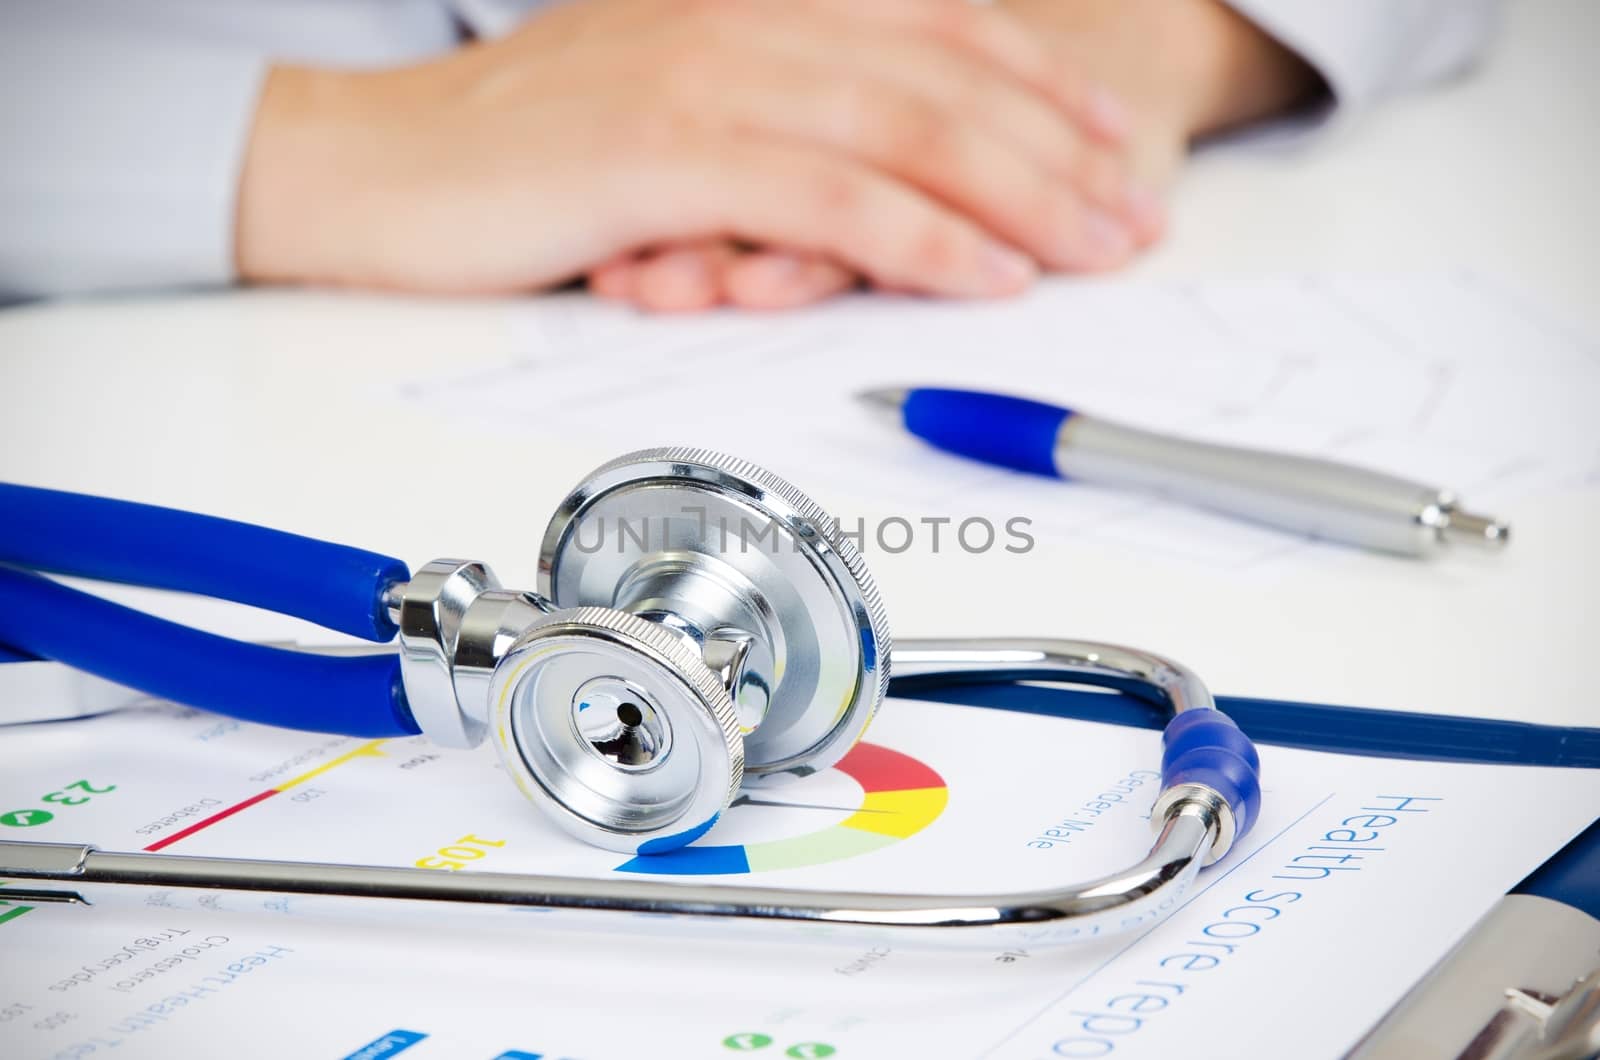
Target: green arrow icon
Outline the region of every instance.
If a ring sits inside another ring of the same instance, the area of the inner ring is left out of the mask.
[[[15,827],[27,827],[45,823],[52,819],[54,814],[49,811],[41,809],[27,809],[8,812],[0,815],[0,825]]]
[[[772,1044],[773,1040],[770,1036],[760,1033],[746,1032],[731,1035],[723,1039],[722,1043],[726,1048],[736,1051],[752,1051],[764,1048]]]

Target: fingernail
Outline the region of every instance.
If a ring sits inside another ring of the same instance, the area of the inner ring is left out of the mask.
[[[981,255],[981,267],[990,290],[996,293],[1009,293],[1021,290],[1029,285],[1037,278],[1038,270],[1032,259],[1014,249],[998,244],[990,244]]]
[[[798,281],[800,273],[800,263],[795,257],[785,254],[767,256],[760,264],[760,278],[763,283],[776,287],[791,287]]]
[[[665,267],[671,271],[675,280],[681,283],[694,284],[709,282],[711,274],[709,264],[704,254],[694,250],[685,250],[670,253],[665,259]]]
[[[1110,215],[1092,207],[1086,212],[1083,232],[1092,264],[1108,264],[1120,262],[1133,251],[1133,240],[1126,228]]]
[[[633,293],[634,298],[641,306],[654,311],[670,312],[703,309],[716,303],[719,292],[704,255],[694,250],[678,250],[664,253],[643,265]]]
[[[1129,132],[1131,121],[1126,107],[1119,97],[1103,87],[1097,85],[1090,88],[1087,94],[1085,105],[1088,118],[1095,128],[1104,135],[1117,140],[1124,138]]]
[[[1164,226],[1166,211],[1162,197],[1139,185],[1131,185],[1125,190],[1124,199],[1127,212],[1137,228],[1143,233],[1153,233],[1158,231]]]

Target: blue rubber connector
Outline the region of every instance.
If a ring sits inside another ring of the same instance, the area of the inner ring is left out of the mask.
[[[986,463],[1051,477],[1060,477],[1054,463],[1054,450],[1061,425],[1073,414],[1066,409],[1031,400],[1002,395],[937,388],[920,388],[910,391],[901,409],[906,430],[941,449]]]
[[[247,721],[302,730],[365,737],[392,737],[419,733],[405,698],[397,653],[334,657],[240,642],[149,615],[60,584],[40,575],[0,565],[0,643],[12,650],[4,654],[54,660],[161,698]]]
[[[1228,804],[1235,818],[1235,839],[1242,838],[1256,822],[1261,806],[1260,761],[1254,745],[1228,716],[1216,710],[1205,709],[1180,712],[1166,726],[1163,733],[1162,783],[1164,789],[1183,783],[1201,784],[1218,792]]]
[[[382,603],[387,586],[409,580],[408,568],[400,559],[241,522],[115,499],[0,483],[0,563],[60,574],[204,595],[299,617],[329,629],[380,642],[389,641],[398,632]]]

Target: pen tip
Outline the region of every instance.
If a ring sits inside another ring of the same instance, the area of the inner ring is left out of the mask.
[[[856,399],[870,410],[895,426],[902,426],[902,409],[908,397],[909,389],[904,387],[884,387],[857,392]]]
[[[1509,542],[1511,527],[1507,522],[1463,511],[1458,509],[1450,512],[1443,529],[1448,540],[1464,541],[1496,549],[1504,548]]]

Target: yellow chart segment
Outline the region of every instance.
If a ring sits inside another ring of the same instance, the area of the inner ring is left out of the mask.
[[[860,809],[840,823],[842,827],[900,838],[905,838],[919,831],[941,814],[947,804],[949,792],[947,787],[931,787],[927,788],[874,792],[867,793]]]
[[[385,740],[373,740],[291,779],[274,786],[274,790],[281,792],[310,780],[354,759],[363,756],[381,757],[383,753],[381,747]]]

